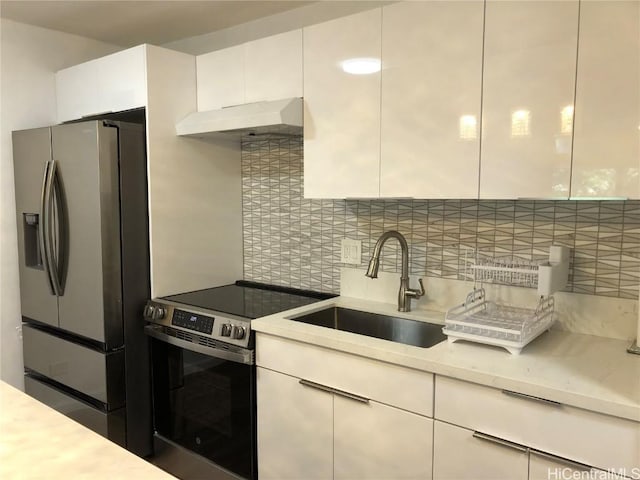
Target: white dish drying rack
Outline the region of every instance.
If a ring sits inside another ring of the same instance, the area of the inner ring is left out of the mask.
[[[513,354],[519,354],[523,347],[552,326],[555,320],[553,293],[563,287],[568,280],[569,260],[569,249],[565,247],[552,246],[550,250],[549,261],[541,263],[509,257],[495,258],[478,253],[465,259],[465,276],[474,282],[473,290],[468,294],[463,303],[447,311],[443,331],[448,337],[449,344],[458,340],[466,340],[503,347]],[[502,304],[487,300],[484,283],[494,283],[513,286],[536,288],[539,299],[535,308],[529,308]]]

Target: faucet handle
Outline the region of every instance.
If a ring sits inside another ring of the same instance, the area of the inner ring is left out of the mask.
[[[413,298],[418,299],[425,295],[425,289],[423,284],[423,280],[421,277],[418,281],[420,286],[420,289],[410,289],[412,288],[407,289],[406,294],[408,296]]]

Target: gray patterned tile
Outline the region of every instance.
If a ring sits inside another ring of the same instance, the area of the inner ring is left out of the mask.
[[[640,201],[567,201],[387,200],[307,200],[303,198],[302,140],[298,137],[284,138],[265,136],[243,141],[241,162],[244,253],[244,275],[247,279],[334,292],[339,292],[340,241],[344,236],[362,240],[363,264],[367,260],[377,239],[385,230],[397,229],[405,235],[410,245],[410,267],[413,274],[463,279],[462,264],[466,249],[478,249],[493,255],[515,256],[525,259],[545,259],[550,245],[557,244],[572,248],[570,282],[564,290],[583,293],[636,299],[640,275]],[[400,264],[400,253],[396,242],[391,241],[385,248],[382,264],[384,271],[398,271]]]

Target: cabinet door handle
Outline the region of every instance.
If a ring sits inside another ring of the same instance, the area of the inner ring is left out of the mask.
[[[364,397],[328,386],[309,381],[304,379],[300,379],[299,383],[304,386],[320,390],[363,403],[368,404],[370,400],[368,398]]]
[[[588,465],[577,462],[561,457],[556,456],[545,452],[533,449],[530,449],[530,453],[541,457],[549,459],[553,461],[567,465],[567,466],[579,471],[586,471],[588,472],[592,470],[592,467],[588,466]]]
[[[474,431],[472,435],[475,438],[509,448],[525,453],[529,452],[529,448],[522,445],[518,444],[490,435],[486,434],[476,431]]]
[[[554,401],[542,398],[521,393],[507,390],[502,390],[502,393],[509,396],[515,397],[538,402],[557,407],[559,407],[563,405],[559,402]]]

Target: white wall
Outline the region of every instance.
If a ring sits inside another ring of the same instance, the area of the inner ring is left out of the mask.
[[[18,273],[17,236],[15,216],[15,200],[11,135],[13,130],[46,126],[55,123],[56,115],[55,84],[54,71],[117,51],[120,47],[76,36],[2,19],[0,25],[0,379],[19,388],[23,388],[22,346],[19,329],[21,322]]]

